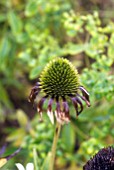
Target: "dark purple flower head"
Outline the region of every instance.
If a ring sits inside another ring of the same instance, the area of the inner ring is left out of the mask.
[[[94,157],[89,160],[83,168],[83,170],[114,170],[114,148],[112,147],[107,147],[109,148],[104,148],[99,151]]]
[[[68,96],[70,98],[75,108],[77,116],[82,112],[83,108],[82,100],[85,101],[88,107],[90,106],[89,95],[89,94],[84,87],[80,85],[78,72],[77,71],[73,65],[66,59],[61,58],[57,58],[50,62],[44,69],[40,76],[40,81],[36,83],[37,84],[33,87],[29,96],[29,101],[34,104],[34,100],[41,90],[42,91],[45,93],[45,96],[38,102],[37,109],[39,113],[41,116],[42,118],[43,105],[45,101],[45,100],[49,98],[47,113],[52,123],[54,123],[54,115],[59,123],[64,124],[62,123],[67,123],[70,121],[69,108],[67,100],[66,100]],[[52,106],[55,101],[56,103],[56,108],[53,114],[53,111]]]

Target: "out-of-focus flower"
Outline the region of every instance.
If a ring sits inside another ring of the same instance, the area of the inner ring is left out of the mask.
[[[9,160],[15,156],[20,152],[21,148],[17,149],[15,152],[10,155],[3,157],[1,157],[3,153],[4,153],[6,149],[6,145],[5,145],[1,148],[0,153],[0,168],[6,164],[8,160]]]
[[[45,96],[38,102],[37,109],[40,114],[41,118],[42,116],[42,108],[44,103],[47,98],[49,98],[47,113],[52,123],[54,123],[54,116],[52,107],[54,100],[56,103],[55,115],[58,122],[62,124],[64,123],[68,123],[70,121],[69,108],[68,103],[66,99],[70,98],[75,108],[77,116],[81,113],[83,109],[83,105],[81,99],[86,102],[86,103],[88,107],[90,106],[89,95],[89,94],[84,87],[80,85],[79,76],[77,71],[73,65],[66,59],[61,58],[57,58],[57,59],[52,60],[44,69],[40,76],[39,80],[34,87],[33,87],[29,96],[29,101],[34,104],[34,100],[41,90],[42,91],[45,93]]]
[[[24,166],[22,164],[18,163],[16,163],[16,168],[17,166],[18,170],[34,170],[34,164],[32,163],[27,163],[26,168],[24,168]]]
[[[104,148],[99,151],[94,157],[89,160],[83,168],[83,170],[114,170],[114,148],[112,147],[107,147],[109,148]]]

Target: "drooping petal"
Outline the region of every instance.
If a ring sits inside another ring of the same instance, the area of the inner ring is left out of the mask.
[[[36,82],[35,86],[31,88],[33,89],[31,90],[35,89],[33,90],[38,89],[39,89],[39,84],[40,86],[39,82]]]
[[[62,126],[65,122],[68,123],[69,121],[70,120],[65,117],[65,113],[61,111],[62,112],[57,112],[55,109],[55,114],[57,122],[61,124]]]
[[[49,102],[48,103],[48,110],[51,111],[52,111],[53,98],[50,98]]]
[[[59,99],[58,101],[58,98],[56,98],[56,108],[55,113],[56,119],[58,122],[59,123],[62,125],[66,122],[64,120],[65,116],[65,113],[61,111]]]
[[[40,88],[36,86],[35,85],[32,89],[30,94],[28,98],[28,101],[32,103],[33,105],[35,98],[36,100],[36,97],[40,91]]]
[[[53,112],[48,110],[47,112],[47,116],[48,115],[50,120],[53,125],[54,123],[54,117]]]
[[[43,97],[40,101],[39,101],[37,106],[37,110],[40,115],[40,116],[42,120],[42,108],[44,103],[48,96]]]
[[[90,102],[89,98],[89,94],[86,89],[82,86],[79,87],[79,88],[82,92],[83,96],[85,97],[88,102]]]
[[[32,94],[29,96],[28,101],[32,103],[33,109],[35,108],[34,101],[35,100],[38,93],[39,92],[35,92],[34,95],[32,91]]]
[[[58,123],[62,124],[62,123],[59,117],[57,110],[55,110],[55,116]]]
[[[77,94],[82,100],[86,102],[87,106],[90,107],[90,103],[85,97],[78,94]]]
[[[56,97],[56,109],[59,113],[60,109],[60,104],[59,99],[60,98]]]
[[[70,121],[70,119],[68,115],[66,116],[65,112],[61,112],[60,115],[62,117],[60,117],[63,122],[63,125],[65,123],[69,123]]]
[[[61,111],[59,114],[59,119],[58,117],[60,124],[64,125],[62,124],[69,123],[70,120],[69,119],[65,114],[65,112]]]
[[[52,109],[53,99],[54,98],[51,98],[48,103],[48,108],[47,113],[49,117],[52,124],[54,124],[54,117]]]
[[[78,109],[78,106],[77,101],[75,97],[71,97],[71,99],[74,105],[77,115],[77,117],[80,113]]]
[[[83,110],[83,106],[81,100],[77,97],[75,98],[77,102],[80,106],[80,108],[79,115]]]
[[[61,124],[62,124],[62,122],[60,118],[60,111],[61,113],[60,104],[58,98],[56,98],[56,105],[55,116],[57,121]]]
[[[62,126],[64,123],[68,123],[69,122],[69,117],[68,118],[69,108],[67,107],[66,101],[65,101],[65,98],[63,98],[64,108],[63,108],[63,111],[61,110],[60,103],[59,101],[58,98],[56,98],[56,111],[55,111],[55,115],[57,120]],[[67,113],[65,114],[65,112]],[[67,114],[67,115],[66,115]]]
[[[74,97],[71,97],[71,99],[74,105],[77,115],[79,115],[78,109],[78,105],[77,102]]]
[[[63,119],[67,122],[70,121],[69,108],[68,104],[65,98],[63,98],[63,113],[65,113],[65,118]]]
[[[40,91],[39,82],[37,82],[33,88],[32,86],[31,92],[28,98],[29,99],[27,100],[33,104],[35,99],[37,95]]]

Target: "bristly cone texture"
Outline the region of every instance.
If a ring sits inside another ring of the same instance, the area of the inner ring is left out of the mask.
[[[50,96],[59,97],[63,97],[67,95],[75,95],[79,86],[79,76],[77,71],[74,67],[68,60],[59,58],[49,63],[42,73],[40,77],[40,81],[41,87],[46,94]]]
[[[104,148],[99,151],[94,157],[89,160],[83,168],[83,170],[114,170],[114,148],[112,147],[107,147],[109,148]]]
[[[54,114],[58,122],[62,124],[67,123],[69,122],[70,118],[69,112],[69,108],[68,104],[66,100],[66,97],[69,97],[73,103],[76,110],[77,115],[78,115],[82,112],[83,108],[82,102],[81,99],[86,102],[86,103],[88,107],[90,106],[89,95],[89,94],[83,86],[80,86],[79,77],[78,73],[74,66],[66,59],[60,58],[58,58],[53,60],[46,66],[41,74],[39,79],[40,81],[36,83],[37,84],[33,87],[29,96],[29,101],[33,103],[36,97],[40,91],[41,89],[45,94],[45,96],[40,100],[38,104],[37,109],[41,116],[42,118],[42,110],[43,104],[48,97],[49,99],[47,113],[52,123],[54,123]],[[53,115],[52,105],[55,100],[56,104],[56,108],[55,112]],[[78,93],[79,89],[81,93],[81,94]],[[62,98],[62,103],[60,102],[61,100]]]

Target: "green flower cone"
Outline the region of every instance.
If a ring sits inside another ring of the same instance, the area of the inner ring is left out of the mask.
[[[45,101],[45,100],[49,98],[47,113],[52,123],[54,123],[54,116],[52,108],[52,105],[55,100],[56,104],[55,116],[58,122],[62,124],[67,123],[70,121],[69,108],[68,104],[66,100],[66,97],[69,97],[72,101],[76,110],[77,116],[81,113],[83,109],[83,105],[81,100],[85,101],[88,107],[90,106],[89,95],[89,94],[85,89],[84,87],[80,85],[79,76],[77,71],[73,65],[66,59],[61,58],[57,58],[47,64],[47,65],[42,72],[40,76],[39,80],[36,84],[32,89],[29,97],[29,101],[33,103],[36,97],[42,89],[43,93],[44,91],[45,96],[38,102],[37,109],[41,116],[42,118],[43,105]],[[81,94],[78,93],[79,89],[81,93]],[[61,100],[62,98],[62,102],[61,104]]]

